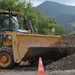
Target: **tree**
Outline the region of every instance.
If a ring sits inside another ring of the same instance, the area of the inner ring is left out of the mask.
[[[29,6],[27,5],[31,3],[26,3],[26,1],[25,0],[22,2],[18,0],[0,0],[0,9],[2,10],[6,10],[10,9],[10,10],[18,12],[18,18],[20,22],[20,25],[23,26],[23,18],[25,9],[29,7]]]
[[[36,33],[43,34],[47,34],[48,35],[52,34],[52,33],[51,29],[55,27],[56,22],[55,22],[54,18],[47,17],[46,15],[32,8],[28,9],[27,8],[27,12],[25,12],[26,16],[32,23],[34,29]]]
[[[62,25],[56,24],[56,20],[55,22],[54,18],[47,17],[46,15],[38,11],[33,8],[31,3],[30,2],[26,2],[26,0],[21,1],[17,0],[0,0],[0,9],[5,10],[9,9],[10,7],[10,10],[15,11],[17,11],[19,15],[18,16],[19,21],[20,23],[20,27],[21,29],[25,29],[26,28],[26,24],[25,26],[23,22],[23,17],[26,16],[31,22],[33,26],[35,32],[40,34],[44,34],[51,35],[53,34],[52,29],[54,28],[55,29],[55,33],[53,33],[59,35],[57,34],[65,36],[64,35],[66,34],[66,30]],[[59,30],[60,29],[62,30]]]
[[[55,28],[55,32],[54,33],[55,35],[59,35],[63,37],[67,35],[65,34],[68,34],[68,30],[62,25],[61,24],[57,24]]]

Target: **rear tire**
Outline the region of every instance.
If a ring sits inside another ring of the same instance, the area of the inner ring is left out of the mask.
[[[4,47],[0,48],[0,68],[4,69],[9,68],[13,68],[14,64],[13,54],[12,49],[11,47]]]

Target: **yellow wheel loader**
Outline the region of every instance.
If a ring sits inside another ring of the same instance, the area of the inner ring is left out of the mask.
[[[62,40],[60,36],[55,36],[45,35],[35,34],[32,26],[30,22],[30,21],[25,18],[24,17],[25,23],[26,21],[29,29],[30,30],[23,30],[19,29],[19,24],[17,18],[17,14],[18,14],[17,12],[2,10],[0,10],[0,68],[10,68],[14,66],[14,63],[21,64],[23,61],[23,63],[28,61],[29,62],[33,62],[38,61],[38,58],[41,57],[43,58],[43,60],[53,59],[54,58],[55,60],[56,56],[58,59],[59,55],[62,56],[64,55],[61,55],[60,51],[58,51],[54,49],[50,48],[50,46],[57,42],[61,42]]]

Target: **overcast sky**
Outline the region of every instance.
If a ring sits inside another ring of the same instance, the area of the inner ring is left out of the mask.
[[[75,0],[29,0],[32,4],[33,2],[33,6],[36,6],[44,2],[45,1],[52,1],[60,3],[67,5],[75,6]]]

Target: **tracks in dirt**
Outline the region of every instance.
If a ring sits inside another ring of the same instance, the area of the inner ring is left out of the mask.
[[[51,63],[52,62],[48,63],[48,65],[47,66],[45,66],[45,70],[47,70],[47,71],[52,71],[52,70],[66,70],[66,69],[75,69],[75,48],[74,48],[75,47],[75,35],[70,35],[68,36],[64,39],[63,43],[58,43],[54,45],[56,47],[64,47],[65,48],[65,47],[71,47],[71,48],[68,48],[71,55],[68,55],[67,57],[63,57],[62,59],[60,59]],[[13,69],[9,69],[13,71],[37,71],[38,70],[38,65],[35,66],[15,66]],[[48,61],[46,61],[47,63]],[[67,52],[68,52],[68,49]],[[74,47],[72,48],[72,47]],[[74,49],[73,48],[74,48]]]
[[[14,66],[14,69],[11,70],[18,71],[37,71],[38,69],[38,67],[34,66],[16,66],[15,68]]]
[[[51,70],[68,70],[75,69],[75,53],[73,54],[68,56],[61,59],[57,61],[53,62],[50,64],[46,66],[46,70],[50,71]]]
[[[44,67],[46,71],[50,71],[63,70],[68,70],[75,69],[75,53],[71,55],[70,55],[59,60],[53,62],[45,66]],[[30,65],[32,66],[16,66],[12,69],[7,69],[8,71],[15,71],[13,72],[17,71],[21,71],[19,72],[24,71],[37,71],[38,70],[38,66],[34,66]],[[4,69],[0,69],[0,71],[3,71]],[[6,69],[5,69],[5,70],[6,70]]]

